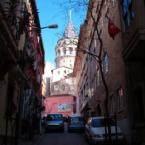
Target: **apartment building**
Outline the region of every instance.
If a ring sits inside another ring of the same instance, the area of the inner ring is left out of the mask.
[[[23,1],[9,0],[2,0],[0,3],[0,18],[1,22],[0,25],[0,42],[1,40],[0,49],[0,90],[1,94],[0,96],[1,100],[0,111],[0,137],[2,137],[4,143],[7,144],[10,138],[13,139],[10,141],[17,143],[19,136],[26,133],[26,126],[23,125],[27,122],[27,128],[33,127],[30,123],[34,115],[39,115],[41,108],[41,97],[42,99],[41,90],[41,80],[43,72],[44,66],[44,52],[42,40],[40,30],[40,25],[37,11],[36,4],[34,0],[31,1],[27,0]]]
[[[129,144],[144,144],[145,142],[144,138],[145,132],[145,106],[144,108],[145,100],[145,96],[144,92],[145,88],[145,76],[144,78],[145,70],[145,48],[144,50],[145,35],[144,31],[145,27],[144,14],[145,16],[145,2],[143,1],[128,0],[116,1],[94,0],[89,2],[88,13],[86,19],[81,29],[80,34],[77,53],[74,70],[74,75],[78,76],[78,83],[77,88],[81,113],[87,116],[94,115],[103,115],[107,113],[110,117],[116,119],[118,124],[122,129]]]
[[[125,82],[125,67],[123,58],[122,53],[123,48],[121,28],[120,1],[117,1],[94,0],[89,3],[87,16],[85,21],[80,31],[80,35],[79,39],[77,55],[75,63],[74,74],[78,76],[79,80],[78,81],[77,89],[80,100],[79,104],[81,113],[87,118],[88,117],[94,115],[100,116],[101,115],[109,116],[115,120],[117,119],[116,123],[121,127],[128,141],[130,141],[130,133],[129,129],[127,112],[127,108],[126,99],[127,101]],[[80,67],[78,69],[78,63]]]
[[[122,32],[123,44],[123,56],[125,63],[125,69],[126,85],[128,100],[127,104],[129,113],[128,114],[130,131],[131,133],[131,140],[137,144],[145,144],[145,138],[144,140],[145,132],[145,92],[145,61],[145,20],[143,19],[145,14],[145,1],[139,1],[133,0],[129,1],[127,0],[127,2],[123,1],[122,0],[121,6],[122,10],[121,11]]]

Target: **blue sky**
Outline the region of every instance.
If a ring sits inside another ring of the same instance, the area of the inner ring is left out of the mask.
[[[74,26],[76,29],[77,34],[79,34],[79,30],[80,24],[82,24],[86,15],[86,10],[88,10],[84,7],[75,5],[76,4],[75,1],[80,1],[78,0],[36,0],[38,10],[39,14],[40,21],[41,27],[53,24],[58,24],[58,28],[56,29],[43,29],[41,33],[42,33],[42,37],[45,51],[45,61],[49,61],[50,63],[54,63],[55,57],[55,47],[57,43],[57,42],[62,36],[65,30],[66,24],[67,26],[69,10],[71,9],[72,15],[72,19]],[[82,1],[83,3],[83,0],[79,0]]]

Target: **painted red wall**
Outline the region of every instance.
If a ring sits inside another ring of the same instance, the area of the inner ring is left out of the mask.
[[[74,103],[75,105],[75,100],[73,96],[48,96],[50,97],[46,97],[44,101],[45,110],[43,115],[46,115],[50,113],[60,113],[64,115],[65,116],[69,116],[73,114],[75,110],[74,106],[75,107]]]

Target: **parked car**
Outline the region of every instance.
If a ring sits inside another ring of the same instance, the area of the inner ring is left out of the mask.
[[[89,118],[85,126],[85,136],[88,141],[92,144],[107,144],[108,139],[107,141],[106,136],[107,128],[104,126],[106,126],[106,122],[104,117],[93,117]],[[117,140],[118,141],[117,144],[119,144],[123,145],[125,140],[124,141],[124,136],[120,128],[118,127],[120,126],[115,127],[115,123],[110,119],[111,133],[111,137],[112,145],[114,142],[115,144]],[[116,131],[117,129],[117,133]]]
[[[85,127],[85,125],[84,118],[81,116],[70,116],[68,119],[68,132],[77,132],[75,131],[79,132],[77,131],[81,132],[84,131]]]
[[[48,114],[46,118],[45,117],[45,122],[44,129],[45,127],[45,132],[52,131],[60,131],[64,132],[64,124],[63,115],[61,114]]]

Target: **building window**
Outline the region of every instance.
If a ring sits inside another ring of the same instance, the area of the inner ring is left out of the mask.
[[[100,71],[98,69],[97,74],[97,86],[101,85],[100,84],[101,78],[100,79],[101,75],[100,77]]]
[[[54,85],[54,90],[58,90],[59,86],[58,88],[58,85]]]
[[[125,98],[123,88],[119,88],[118,91],[118,111],[122,111],[120,110],[124,109],[125,104],[124,100],[125,100],[124,96]]]
[[[94,84],[94,90],[98,89],[97,88],[97,83],[96,85],[97,80],[96,73],[95,73],[92,81]]]
[[[113,6],[116,2],[116,0],[112,0],[112,1]]]
[[[108,66],[109,62],[108,55],[106,52],[103,57],[102,64],[102,68],[104,73],[107,73],[108,71]]]
[[[54,86],[51,86],[51,92],[55,91],[54,90]]]
[[[121,6],[122,4],[123,18],[125,30],[128,28],[134,16],[135,15],[133,10],[132,7],[133,3],[132,0],[122,0]]]

